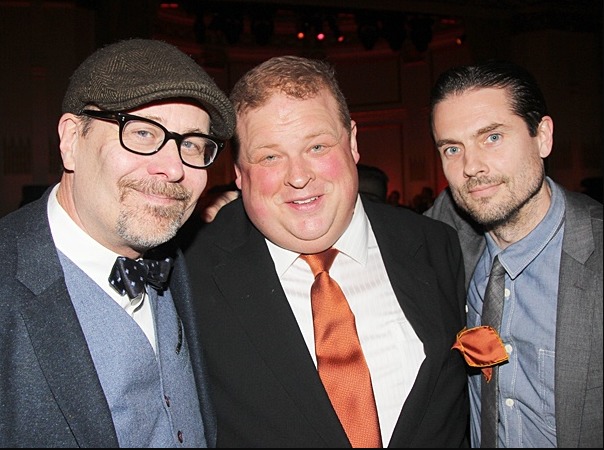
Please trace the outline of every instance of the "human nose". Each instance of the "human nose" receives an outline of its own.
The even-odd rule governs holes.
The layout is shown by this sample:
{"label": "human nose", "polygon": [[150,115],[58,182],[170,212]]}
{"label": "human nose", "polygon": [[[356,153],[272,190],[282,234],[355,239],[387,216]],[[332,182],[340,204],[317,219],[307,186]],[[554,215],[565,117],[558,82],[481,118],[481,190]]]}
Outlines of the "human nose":
{"label": "human nose", "polygon": [[463,157],[463,165],[464,175],[469,178],[471,177],[475,177],[488,171],[488,166],[486,163],[482,154],[479,149],[475,149],[471,147],[466,146]]}
{"label": "human nose", "polygon": [[314,173],[309,163],[305,161],[301,156],[290,160],[285,182],[288,185],[298,189],[304,188],[311,180],[315,178]]}
{"label": "human nose", "polygon": [[181,158],[177,142],[173,137],[165,143],[165,144],[158,152],[150,156],[152,161],[149,165],[149,169],[150,173],[155,174],[164,175],[168,181],[176,182],[183,178],[184,174],[184,165]]}

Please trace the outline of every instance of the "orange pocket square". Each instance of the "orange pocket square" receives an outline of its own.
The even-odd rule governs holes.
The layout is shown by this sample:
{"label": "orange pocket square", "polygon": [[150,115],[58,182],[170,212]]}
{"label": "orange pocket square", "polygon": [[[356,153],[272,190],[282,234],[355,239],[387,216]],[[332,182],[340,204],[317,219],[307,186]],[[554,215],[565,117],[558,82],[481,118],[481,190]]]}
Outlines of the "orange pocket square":
{"label": "orange pocket square", "polygon": [[471,328],[465,328],[457,334],[456,341],[452,348],[459,350],[462,354],[467,364],[472,367],[481,368],[486,381],[490,381],[492,374],[492,367],[508,360],[509,357],[502,341],[497,331],[493,328],[489,326],[480,326]]}

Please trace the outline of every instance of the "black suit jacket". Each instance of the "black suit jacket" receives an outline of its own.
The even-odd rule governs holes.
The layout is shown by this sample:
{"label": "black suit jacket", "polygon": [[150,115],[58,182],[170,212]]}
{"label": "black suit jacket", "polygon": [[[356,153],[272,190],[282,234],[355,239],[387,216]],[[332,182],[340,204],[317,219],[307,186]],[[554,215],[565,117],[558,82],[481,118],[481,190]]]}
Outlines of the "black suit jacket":
{"label": "black suit jacket", "polygon": [[[203,228],[187,251],[186,255],[199,311],[199,331],[204,342],[218,424],[217,446],[223,447],[350,447],[349,442],[327,396],[281,285],[264,238],[247,218],[240,199],[224,207],[214,221]],[[459,352],[450,350],[457,332],[465,325],[463,263],[457,235],[451,227],[401,208],[364,201],[364,206],[373,228],[395,293],[406,316],[423,343],[426,355],[413,388],[404,405],[390,443],[390,447],[456,447],[466,445],[465,435],[468,413],[465,367]]]}
{"label": "black suit jacket", "polygon": [[[109,408],[101,387],[83,332],[80,326],[65,283],[62,267],[52,237],[46,211],[49,189],[42,199],[26,205],[0,220],[0,320],[0,447],[117,447],[118,443]],[[216,433],[214,413],[209,403],[199,339],[194,324],[189,285],[182,255],[175,255],[175,263],[170,282],[170,289],[188,340],[208,443],[214,446]]]}

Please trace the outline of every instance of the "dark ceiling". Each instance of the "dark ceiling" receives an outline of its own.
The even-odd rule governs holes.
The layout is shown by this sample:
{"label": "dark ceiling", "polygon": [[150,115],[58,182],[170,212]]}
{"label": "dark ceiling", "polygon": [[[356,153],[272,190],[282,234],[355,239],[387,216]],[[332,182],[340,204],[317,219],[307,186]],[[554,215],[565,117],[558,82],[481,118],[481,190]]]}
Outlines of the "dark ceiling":
{"label": "dark ceiling", "polygon": [[211,1],[190,0],[179,3],[210,8],[218,6],[222,8],[237,8],[261,5],[270,5],[282,7],[308,7],[335,8],[340,11],[370,10],[381,11],[395,11],[477,19],[482,18],[509,20],[518,30],[543,28],[558,29],[569,31],[596,31],[602,29],[603,17],[603,0],[344,0],[229,0]]}
{"label": "dark ceiling", "polygon": [[[272,45],[289,45],[283,36],[296,35],[289,30],[299,28],[300,17],[309,12],[324,18],[334,17],[338,25],[346,30],[352,45],[361,28],[360,19],[378,16],[380,33],[387,27],[386,22],[391,22],[390,29],[400,33],[403,27],[410,33],[416,27],[409,25],[413,21],[423,21],[426,17],[432,25],[429,32],[437,36],[464,35],[466,29],[478,30],[482,33],[504,29],[507,36],[528,31],[553,30],[602,34],[604,0],[179,0],[73,0],[79,5],[96,11],[99,25],[97,33],[98,45],[132,35],[147,36],[157,32],[182,39],[190,39],[202,43],[211,43],[213,29],[225,29],[224,22],[239,14],[239,22],[251,22],[251,17],[267,10],[271,14],[264,24],[270,28],[264,38],[256,38],[257,43],[263,41]],[[396,19],[403,14],[404,20]],[[281,39],[272,39],[273,34]]]}

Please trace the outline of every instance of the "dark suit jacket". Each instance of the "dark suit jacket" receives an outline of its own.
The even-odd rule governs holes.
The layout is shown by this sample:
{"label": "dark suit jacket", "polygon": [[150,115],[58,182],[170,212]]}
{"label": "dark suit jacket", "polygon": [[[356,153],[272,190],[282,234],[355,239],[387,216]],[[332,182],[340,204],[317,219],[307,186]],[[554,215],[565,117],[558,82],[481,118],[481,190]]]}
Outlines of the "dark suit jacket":
{"label": "dark suit jacket", "polygon": [[[224,207],[214,221],[204,227],[186,253],[199,309],[199,330],[204,342],[218,421],[217,446],[222,447],[349,447],[349,442],[327,396],[281,285],[264,238],[246,217],[241,199]],[[463,271],[459,244],[454,229],[402,208],[363,201],[377,239],[389,277],[402,309],[423,343],[426,355],[415,384],[404,405],[390,443],[390,447],[456,447],[464,444],[468,412],[466,374],[460,353],[450,350],[457,332],[465,325]]]}
{"label": "dark suit jacket", "polygon": [[[118,443],[110,412],[65,283],[62,268],[51,234],[46,211],[48,191],[42,199],[26,205],[0,220],[0,319],[0,447],[116,447]],[[199,338],[195,327],[187,276],[182,255],[176,255],[176,263],[171,276],[170,289],[187,334],[202,410],[208,443],[215,444],[215,415],[209,404],[206,382],[202,377],[203,365]]]}
{"label": "dark suit jacket", "polygon": [[[602,204],[583,194],[568,191],[559,186],[564,194],[566,203],[564,235],[562,249],[557,310],[555,376],[555,410],[558,447],[563,448],[589,447],[602,448],[603,441],[603,275]],[[457,229],[463,250],[468,283],[486,244],[484,236],[479,227],[455,208],[449,189],[440,194],[433,206],[426,214],[450,224]]]}

